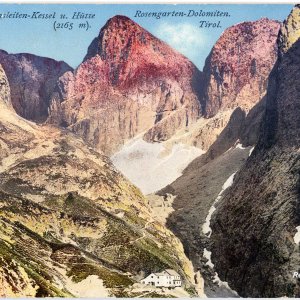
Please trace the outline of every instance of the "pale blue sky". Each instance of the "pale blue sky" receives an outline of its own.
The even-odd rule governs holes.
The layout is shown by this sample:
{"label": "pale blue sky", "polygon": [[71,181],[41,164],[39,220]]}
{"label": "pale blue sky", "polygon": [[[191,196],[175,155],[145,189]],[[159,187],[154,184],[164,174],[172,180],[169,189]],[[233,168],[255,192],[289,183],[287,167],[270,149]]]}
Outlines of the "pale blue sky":
{"label": "pale blue sky", "polygon": [[[253,21],[263,17],[283,21],[292,9],[292,5],[273,5],[269,4],[259,5],[254,4],[250,5],[226,4],[214,5],[210,4],[204,5],[172,5],[150,4],[140,5],[133,4],[115,5],[97,5],[45,4],[0,4],[0,14],[8,12],[32,13],[38,11],[44,13],[51,13],[55,11],[59,14],[64,13],[68,14],[70,20],[74,12],[95,13],[97,18],[89,21],[92,28],[87,31],[78,28],[78,21],[74,22],[74,30],[53,30],[53,20],[0,19],[0,48],[11,53],[25,52],[65,61],[73,67],[77,66],[82,60],[92,39],[97,36],[101,28],[110,17],[119,14],[128,16],[153,34],[165,41],[184,54],[202,70],[206,58],[215,42],[227,27],[245,21]],[[149,12],[170,11],[182,11],[186,12],[190,10],[201,11],[227,11],[231,16],[226,18],[178,17],[168,17],[159,19],[149,18],[135,18],[136,10]],[[220,19],[222,28],[199,28],[199,21],[203,20],[212,22]]]}

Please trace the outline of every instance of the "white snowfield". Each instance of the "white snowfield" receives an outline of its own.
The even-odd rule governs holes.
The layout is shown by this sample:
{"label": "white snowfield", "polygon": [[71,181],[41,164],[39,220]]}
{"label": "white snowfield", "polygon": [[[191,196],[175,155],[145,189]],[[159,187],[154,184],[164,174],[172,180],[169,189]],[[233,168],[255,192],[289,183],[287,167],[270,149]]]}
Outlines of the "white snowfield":
{"label": "white snowfield", "polygon": [[145,194],[153,193],[163,188],[181,176],[183,171],[191,161],[206,152],[198,148],[180,143],[172,145],[172,148],[167,148],[164,143],[148,143],[139,137],[125,144],[122,149],[111,157],[114,164],[121,172]]}
{"label": "white snowfield", "polygon": [[250,157],[255,148],[256,147],[253,147],[250,149],[249,156]]}

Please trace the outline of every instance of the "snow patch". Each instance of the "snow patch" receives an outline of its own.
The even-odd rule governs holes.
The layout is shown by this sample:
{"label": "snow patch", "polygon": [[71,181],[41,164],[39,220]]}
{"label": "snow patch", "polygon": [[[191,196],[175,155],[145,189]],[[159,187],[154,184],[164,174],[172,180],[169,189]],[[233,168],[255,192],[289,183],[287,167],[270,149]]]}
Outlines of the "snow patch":
{"label": "snow patch", "polygon": [[203,254],[203,258],[204,256],[207,260],[206,265],[207,265],[212,269],[214,268],[214,264],[212,263],[211,258],[212,252],[207,250],[208,249],[204,248]]}
{"label": "snow patch", "polygon": [[236,146],[236,148],[243,150],[247,148],[243,147],[241,143],[238,143]]}
{"label": "snow patch", "polygon": [[219,277],[217,272],[215,272],[214,278],[213,282],[217,283],[219,287],[224,287],[232,292],[232,293],[238,297],[239,297],[238,293],[235,290],[231,289],[228,283],[229,282],[223,281],[219,278]]}
{"label": "snow patch", "polygon": [[297,245],[298,244],[300,243],[300,226],[299,226],[297,227],[296,228],[297,232],[294,237],[294,241]]}
{"label": "snow patch", "polygon": [[255,147],[255,146],[251,148],[249,152],[249,157],[250,157]]}
{"label": "snow patch", "polygon": [[[219,277],[217,272],[215,272],[213,282],[217,284],[220,287],[224,287],[229,290],[234,294],[237,296],[238,296],[237,292],[231,289],[228,283],[224,281],[222,281]],[[205,257],[207,260],[206,265],[210,267],[213,271],[214,268],[214,265],[211,260],[211,258],[212,252],[207,250],[208,249],[204,248],[203,257]]]}
{"label": "snow patch", "polygon": [[234,177],[236,173],[235,171],[226,181],[223,185],[222,188],[221,193],[220,191],[219,196],[221,196],[225,190],[231,186],[232,186],[234,179]]}
{"label": "snow patch", "polygon": [[145,194],[153,193],[168,185],[182,175],[182,172],[192,160],[204,153],[204,151],[198,148],[180,143],[173,145],[169,152],[164,143],[148,143],[139,137],[124,145],[122,149],[111,157],[114,164],[121,172]]}
{"label": "snow patch", "polygon": [[210,224],[212,216],[216,209],[216,205],[221,198],[225,190],[230,187],[233,183],[234,177],[236,173],[237,172],[235,172],[226,180],[222,187],[222,189],[220,193],[218,195],[213,204],[209,210],[208,214],[206,218],[205,222],[202,227],[202,232],[209,237],[210,237],[212,232],[212,227],[211,229]]}
{"label": "snow patch", "polygon": [[[212,205],[206,218],[205,222],[202,227],[202,232],[209,237],[211,236],[212,230],[210,226],[210,224],[211,218],[213,214],[216,209],[214,205]],[[215,202],[214,203],[215,205]]]}

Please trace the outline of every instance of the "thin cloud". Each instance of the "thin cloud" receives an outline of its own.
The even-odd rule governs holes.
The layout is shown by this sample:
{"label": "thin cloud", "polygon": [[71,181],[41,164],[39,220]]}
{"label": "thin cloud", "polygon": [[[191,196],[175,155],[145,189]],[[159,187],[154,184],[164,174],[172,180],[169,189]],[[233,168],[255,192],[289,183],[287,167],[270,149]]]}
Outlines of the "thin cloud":
{"label": "thin cloud", "polygon": [[181,23],[175,24],[164,22],[159,25],[155,31],[155,35],[167,43],[172,47],[178,51],[186,56],[196,64],[199,57],[200,52],[205,48],[206,40],[204,33],[195,25],[188,23]]}

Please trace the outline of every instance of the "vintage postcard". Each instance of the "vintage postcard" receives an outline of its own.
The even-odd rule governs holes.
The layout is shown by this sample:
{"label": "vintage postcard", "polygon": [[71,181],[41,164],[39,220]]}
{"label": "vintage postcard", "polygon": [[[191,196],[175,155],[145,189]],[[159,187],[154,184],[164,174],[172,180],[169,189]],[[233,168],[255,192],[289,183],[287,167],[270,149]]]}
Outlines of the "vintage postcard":
{"label": "vintage postcard", "polygon": [[96,297],[100,298],[117,297],[127,298],[300,297],[300,5],[285,4],[0,4],[0,298],[29,297]]}

